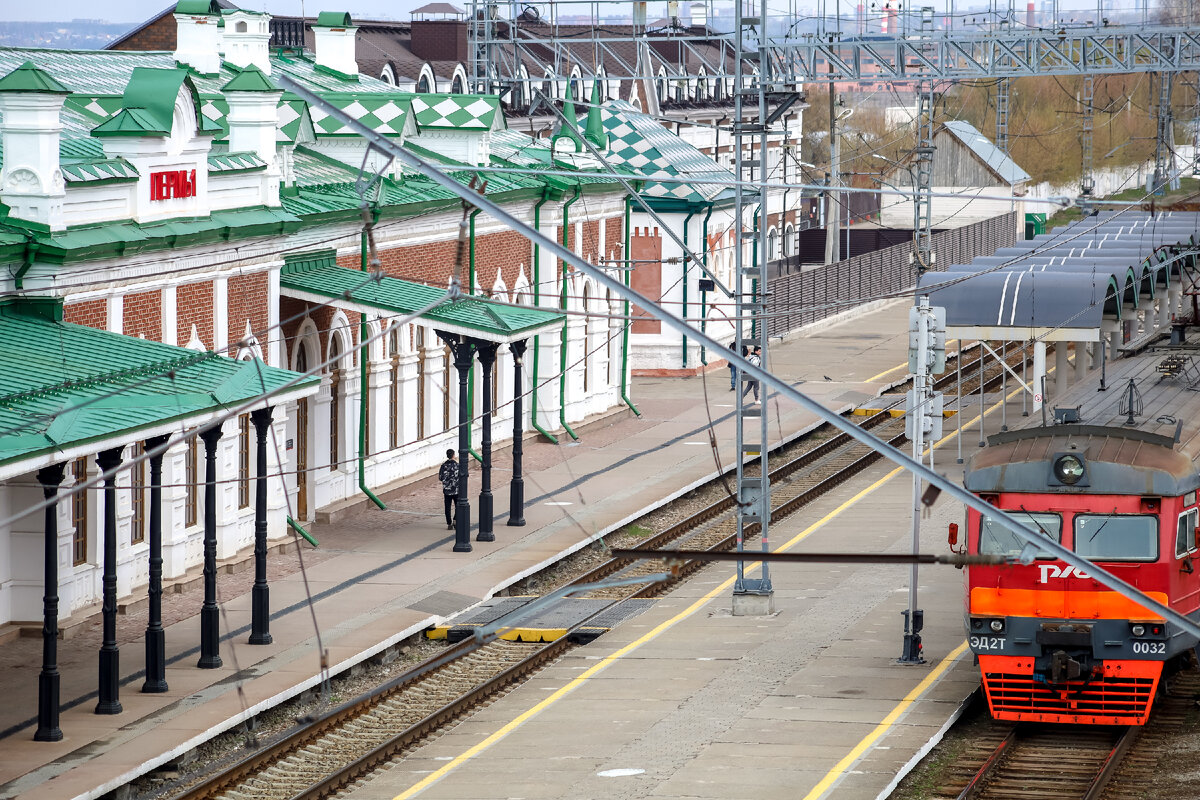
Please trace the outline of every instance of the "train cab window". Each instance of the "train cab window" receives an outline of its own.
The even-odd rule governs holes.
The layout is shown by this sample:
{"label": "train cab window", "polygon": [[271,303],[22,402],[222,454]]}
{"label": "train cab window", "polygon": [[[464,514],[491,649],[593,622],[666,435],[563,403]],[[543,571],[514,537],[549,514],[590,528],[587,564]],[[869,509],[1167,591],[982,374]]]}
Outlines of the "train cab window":
{"label": "train cab window", "polygon": [[1175,548],[1176,558],[1182,558],[1188,554],[1197,550],[1196,537],[1197,520],[1200,513],[1197,509],[1191,509],[1181,514],[1178,518],[1176,543]]}
{"label": "train cab window", "polygon": [[[985,515],[982,519],[980,541],[980,554],[1015,556],[1020,554],[1025,544],[1024,540],[997,521],[991,519]],[[1009,515],[1022,522],[1028,527],[1057,542],[1061,541],[1062,520],[1060,515],[1053,513],[1036,513],[1016,511],[1007,511]],[[1051,554],[1039,551],[1037,558],[1054,558]]]}
{"label": "train cab window", "polygon": [[1074,519],[1075,553],[1091,560],[1105,561],[1124,560],[1156,560],[1158,552],[1157,517],[1152,515],[1133,515],[1077,514]]}

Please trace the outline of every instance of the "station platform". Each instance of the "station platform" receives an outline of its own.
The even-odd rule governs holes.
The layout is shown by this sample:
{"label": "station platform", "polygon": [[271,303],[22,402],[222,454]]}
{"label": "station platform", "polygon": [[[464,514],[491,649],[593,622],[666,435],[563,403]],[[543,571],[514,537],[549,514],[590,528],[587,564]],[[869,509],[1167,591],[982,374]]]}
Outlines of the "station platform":
{"label": "station platform", "polygon": [[[718,469],[707,435],[711,414],[723,466],[734,463],[734,418],[728,371],[722,367],[696,378],[638,378],[630,392],[642,415],[622,410],[575,428],[582,440],[554,445],[529,439],[525,443],[526,527],[506,527],[506,473],[494,468],[497,514],[495,543],[475,542],[472,553],[452,552],[453,534],[445,530],[436,476],[426,475],[400,486],[377,488],[390,510],[358,507],[320,516],[310,530],[322,544],[271,556],[272,645],[248,646],[252,571],[230,563],[218,579],[224,667],[198,670],[200,587],[194,583],[164,597],[169,692],[140,694],[144,620],[135,603],[117,622],[122,666],[121,715],[94,715],[99,616],[60,643],[63,742],[33,742],[41,640],[21,638],[0,645],[11,702],[0,705],[0,798],[95,798],[181,755],[271,706],[316,687],[323,679],[319,640],[332,673],[339,672],[482,604],[529,575],[714,477]],[[829,408],[844,413],[871,400],[905,377],[908,306],[896,300],[772,345],[768,366]],[[880,595],[892,604],[902,602],[891,573],[869,580],[866,595],[843,598],[833,570],[821,569],[803,589],[777,590],[780,613],[766,620],[728,619],[720,642],[693,645],[699,670],[739,655],[748,636],[791,641],[800,649],[824,649],[804,628],[776,638],[766,632],[796,616],[782,611],[786,601],[803,604],[812,625],[849,635],[867,614],[866,599]],[[867,648],[884,662],[894,655],[898,613],[878,615],[878,646],[857,637],[830,648],[846,662],[815,661],[809,683],[874,667],[854,663],[855,649]],[[852,718],[870,720],[892,692],[910,693],[940,662],[888,674],[892,677],[859,685],[861,706]],[[590,663],[589,649],[618,647],[617,642],[689,603],[688,593],[704,591],[700,583],[656,603],[571,657]],[[952,609],[948,615],[927,613],[927,648],[942,653],[961,634],[958,591],[950,586],[935,607]],[[770,404],[772,440],[790,440],[819,423],[815,417],[787,403]],[[907,514],[877,511],[865,523],[865,545],[895,546],[895,521]],[[663,672],[673,679],[660,687],[635,680],[639,693],[668,702],[681,676]],[[796,679],[798,662],[789,654],[771,667]],[[832,754],[843,740],[818,740]],[[927,712],[945,720],[944,707]]]}

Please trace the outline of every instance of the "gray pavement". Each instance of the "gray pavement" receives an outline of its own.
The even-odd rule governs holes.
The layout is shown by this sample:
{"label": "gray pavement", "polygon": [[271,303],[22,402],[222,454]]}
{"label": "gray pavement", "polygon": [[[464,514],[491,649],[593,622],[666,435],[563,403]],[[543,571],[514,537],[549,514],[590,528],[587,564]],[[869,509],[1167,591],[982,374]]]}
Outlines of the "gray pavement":
{"label": "gray pavement", "polygon": [[[35,713],[40,642],[23,638],[0,646],[0,660],[17,701],[0,707],[0,796],[48,798],[95,797],[273,704],[315,686],[321,679],[313,616],[334,669],[345,668],[487,599],[528,574],[710,478],[716,470],[706,431],[710,415],[714,419],[723,465],[733,458],[732,396],[723,366],[704,378],[635,380],[632,394],[643,415],[620,412],[581,427],[582,442],[556,445],[526,441],[526,528],[505,527],[507,473],[496,469],[497,542],[476,544],[472,554],[454,553],[440,519],[440,499],[433,475],[386,490],[384,500],[404,514],[360,508],[313,527],[322,548],[302,551],[304,572],[296,555],[272,557],[273,645],[253,647],[244,644],[250,611],[247,572],[221,576],[222,632],[235,632],[223,645],[224,668],[196,670],[198,586],[166,598],[170,693],[138,694],[144,620],[120,619],[125,713],[110,718],[93,715],[97,632],[94,625],[79,626],[80,634],[62,643],[64,710],[64,742],[36,744],[26,723]],[[747,625],[716,610],[700,615],[719,631],[716,643],[708,636],[685,671],[664,659],[673,689],[699,682],[720,664],[742,662],[748,642],[760,656],[726,681],[759,686],[757,666],[781,681],[834,642],[834,634],[849,635],[851,621],[878,617],[881,632],[899,628],[894,603],[893,579],[858,570],[847,584],[832,570],[808,572],[804,591],[778,586],[779,615]],[[903,377],[907,307],[900,301],[773,346],[769,366],[833,410],[845,411]],[[714,724],[738,730],[733,705],[718,691],[724,714],[702,727],[704,703],[659,736],[671,752],[703,754],[722,741],[708,736]],[[628,749],[632,733],[655,716],[631,702],[612,725],[587,725],[589,739]],[[704,581],[684,587],[653,610],[597,642],[604,653],[660,615],[669,615],[704,587]],[[772,412],[771,438],[790,439],[818,423],[808,413],[780,403]],[[900,511],[862,521],[862,542],[892,546],[890,523]],[[626,685],[673,707],[653,681],[634,670]],[[587,647],[564,660],[576,673],[597,662]],[[494,765],[497,770],[542,774],[538,766]],[[463,736],[462,725],[438,741],[448,745]],[[797,721],[779,719],[761,727],[780,730]],[[463,723],[468,728],[489,724],[486,717]],[[458,789],[460,797],[497,795]],[[598,696],[597,711],[617,707]],[[765,710],[771,690],[753,702]],[[558,723],[566,730],[581,726],[567,718]],[[605,792],[618,785],[596,777]],[[781,648],[780,641],[794,642],[795,653]],[[750,747],[750,736],[728,741]],[[880,665],[894,655],[883,646]],[[495,463],[504,465],[508,451],[501,450]],[[671,774],[684,773],[685,757]],[[945,602],[961,605],[951,591]]]}

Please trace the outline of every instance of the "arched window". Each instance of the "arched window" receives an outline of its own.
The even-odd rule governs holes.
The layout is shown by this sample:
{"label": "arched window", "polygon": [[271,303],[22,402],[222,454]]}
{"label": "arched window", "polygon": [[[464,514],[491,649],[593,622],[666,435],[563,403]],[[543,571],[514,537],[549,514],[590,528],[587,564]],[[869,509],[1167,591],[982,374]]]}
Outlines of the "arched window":
{"label": "arched window", "polygon": [[380,80],[390,85],[395,86],[397,82],[396,79],[395,72],[392,65],[389,63],[384,65],[381,71]]}
{"label": "arched window", "polygon": [[417,367],[417,440],[425,438],[426,428],[426,385],[427,381],[426,362],[425,329],[417,325],[415,329],[415,348],[418,356]]}
{"label": "arched window", "polygon": [[428,93],[431,91],[430,82],[426,74],[422,73],[419,77],[417,84],[417,93]]}
{"label": "arched window", "polygon": [[465,93],[465,87],[462,79],[460,75],[455,75],[452,82],[452,93],[457,94],[461,94]]}
{"label": "arched window", "polygon": [[235,24],[235,32],[240,33],[244,33],[248,32],[247,22],[240,21]]}
{"label": "arched window", "polygon": [[783,241],[783,257],[788,258],[792,255],[795,236],[795,227],[789,224],[786,229]]}
{"label": "arched window", "polygon": [[443,388],[443,431],[449,431],[451,428],[451,411],[450,404],[452,381],[452,365],[453,357],[451,349],[449,345],[445,345],[443,351],[443,374],[442,378]]}
{"label": "arched window", "polygon": [[394,449],[399,447],[401,438],[400,423],[401,394],[400,367],[400,326],[393,325],[389,334],[388,343],[390,354],[389,416],[389,439],[390,447]]}
{"label": "arched window", "polygon": [[585,285],[582,297],[582,309],[585,314],[584,318],[583,353],[583,390],[586,397],[590,387],[590,338],[591,320],[587,315],[590,310],[590,296],[589,287]]}
{"label": "arched window", "polygon": [[767,261],[777,260],[777,230],[773,228],[768,231],[767,246]]}
{"label": "arched window", "polygon": [[331,335],[329,356],[332,361],[330,365],[330,441],[329,458],[331,470],[337,470],[340,458],[341,396],[341,377],[338,359],[341,354],[341,347],[339,338],[335,335]]}

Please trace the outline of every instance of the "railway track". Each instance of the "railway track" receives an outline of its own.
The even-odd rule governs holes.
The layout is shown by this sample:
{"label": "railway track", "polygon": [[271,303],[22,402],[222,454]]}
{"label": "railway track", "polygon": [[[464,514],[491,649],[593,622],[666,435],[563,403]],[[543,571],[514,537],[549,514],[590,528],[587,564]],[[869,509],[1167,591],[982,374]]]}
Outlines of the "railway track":
{"label": "railway track", "polygon": [[943,791],[939,796],[961,800],[1031,800],[1052,797],[1062,800],[1098,800],[1140,733],[1141,728],[1131,727],[1040,725],[1015,725],[1009,727],[983,764],[957,793]]}
{"label": "railway track", "polygon": [[[301,728],[174,797],[180,800],[313,800],[330,797],[479,706],[492,700],[575,645],[565,637],[548,644],[527,644],[496,640],[480,646],[474,639],[464,640],[378,689],[330,711]],[[882,458],[841,431],[770,471],[775,503],[771,522],[779,521]],[[642,547],[730,550],[737,543],[733,497],[725,496],[651,538]],[[612,577],[630,578],[662,571],[662,563],[614,559],[574,579],[571,583],[588,583]],[[612,600],[608,608],[630,597],[655,597],[704,565],[695,561],[684,564],[672,583],[635,584],[589,595]],[[863,419],[859,425],[895,447],[904,442],[903,421],[885,410]],[[993,364],[983,380],[999,382],[999,366]]]}

